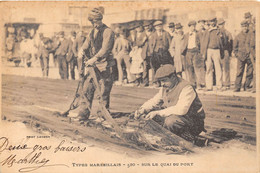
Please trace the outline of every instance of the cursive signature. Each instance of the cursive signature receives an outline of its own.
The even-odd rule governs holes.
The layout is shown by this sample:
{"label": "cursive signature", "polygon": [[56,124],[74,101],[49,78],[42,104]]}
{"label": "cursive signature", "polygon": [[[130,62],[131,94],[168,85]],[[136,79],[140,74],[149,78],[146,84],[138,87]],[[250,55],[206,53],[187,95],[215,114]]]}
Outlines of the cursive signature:
{"label": "cursive signature", "polygon": [[31,165],[29,166],[23,167],[19,169],[19,172],[30,172],[45,167],[49,167],[60,166],[69,167],[68,165],[62,164],[50,164],[50,160],[49,159],[42,156],[42,152],[47,151],[51,149],[51,146],[47,146],[35,145],[35,146],[31,148],[26,144],[20,145],[14,146],[16,145],[9,145],[9,139],[5,137],[1,137],[0,140],[0,154],[1,154],[6,150],[16,152],[14,151],[22,150],[31,151],[24,157],[20,157],[15,153],[13,153],[9,155],[5,158],[1,160],[0,161],[0,165],[3,166],[12,167],[16,164],[23,165]]}

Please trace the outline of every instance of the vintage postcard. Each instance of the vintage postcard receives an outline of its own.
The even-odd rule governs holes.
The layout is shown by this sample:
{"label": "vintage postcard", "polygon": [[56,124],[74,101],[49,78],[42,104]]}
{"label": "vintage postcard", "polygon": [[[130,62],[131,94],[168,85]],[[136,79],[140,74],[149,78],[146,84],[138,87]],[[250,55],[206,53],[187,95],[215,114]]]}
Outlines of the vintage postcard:
{"label": "vintage postcard", "polygon": [[259,116],[259,26],[259,2],[208,2],[126,1],[22,2],[0,2],[1,102],[0,139],[0,173],[29,172],[42,173],[63,172],[67,173],[92,172],[131,173],[142,172],[159,173],[157,172],[236,173],[240,172],[255,173],[260,172],[259,165]]}

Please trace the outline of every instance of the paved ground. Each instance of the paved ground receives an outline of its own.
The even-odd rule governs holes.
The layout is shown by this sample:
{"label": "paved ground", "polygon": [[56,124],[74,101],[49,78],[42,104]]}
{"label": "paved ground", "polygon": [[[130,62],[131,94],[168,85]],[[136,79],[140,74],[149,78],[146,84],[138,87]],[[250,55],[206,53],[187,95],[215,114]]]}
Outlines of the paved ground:
{"label": "paved ground", "polygon": [[[3,62],[2,67],[2,74],[7,74],[23,76],[38,77],[42,77],[42,74],[41,69],[39,63],[33,63],[33,67],[27,68],[21,63],[19,67],[15,67],[13,62]],[[206,91],[198,91],[198,93],[209,95],[213,95],[230,96],[250,97],[255,97],[256,95],[257,94],[245,91],[237,92],[233,92],[233,87],[232,85],[231,90],[223,91],[217,91],[214,87],[214,90],[205,92]],[[49,78],[54,79],[60,79],[58,68],[54,67],[54,65],[52,62],[52,60],[50,60]],[[78,74],[76,69],[76,79],[78,79]],[[131,87],[133,86],[129,86],[127,87]]]}

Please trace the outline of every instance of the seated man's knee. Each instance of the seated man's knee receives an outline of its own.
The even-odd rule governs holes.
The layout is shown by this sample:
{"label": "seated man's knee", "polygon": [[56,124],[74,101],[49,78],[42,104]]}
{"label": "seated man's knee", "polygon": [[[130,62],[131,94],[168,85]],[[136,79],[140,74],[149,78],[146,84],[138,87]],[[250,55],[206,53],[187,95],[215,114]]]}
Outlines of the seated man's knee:
{"label": "seated man's knee", "polygon": [[177,121],[178,117],[176,115],[172,115],[172,116],[167,117],[164,122],[164,128],[168,129],[169,130],[173,133],[177,134],[181,131],[182,127],[179,125],[178,125],[176,121]]}

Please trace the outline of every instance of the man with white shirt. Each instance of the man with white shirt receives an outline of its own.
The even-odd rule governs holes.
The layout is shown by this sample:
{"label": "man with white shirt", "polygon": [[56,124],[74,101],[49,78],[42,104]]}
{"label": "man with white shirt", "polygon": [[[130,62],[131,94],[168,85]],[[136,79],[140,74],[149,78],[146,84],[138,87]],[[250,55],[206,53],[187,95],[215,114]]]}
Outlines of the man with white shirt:
{"label": "man with white shirt", "polygon": [[158,94],[157,94],[151,99],[144,103],[135,113],[135,118],[137,119],[141,117],[148,119],[158,120],[159,119],[163,121],[163,126],[171,132],[188,140],[194,141],[199,134],[203,131],[207,131],[204,128],[204,124],[205,114],[203,109],[202,104],[194,88],[186,81],[181,78],[177,77],[174,65],[167,64],[162,66],[158,69],[156,73],[155,78],[161,82],[162,86]]}
{"label": "man with white shirt", "polygon": [[190,82],[195,88],[196,86],[198,90],[205,86],[204,79],[205,75],[204,74],[204,60],[200,54],[199,43],[199,35],[196,29],[196,21],[190,21],[188,24],[189,28],[189,32],[184,35],[183,47],[181,50],[183,56],[184,54],[184,68],[186,76],[186,80]]}

